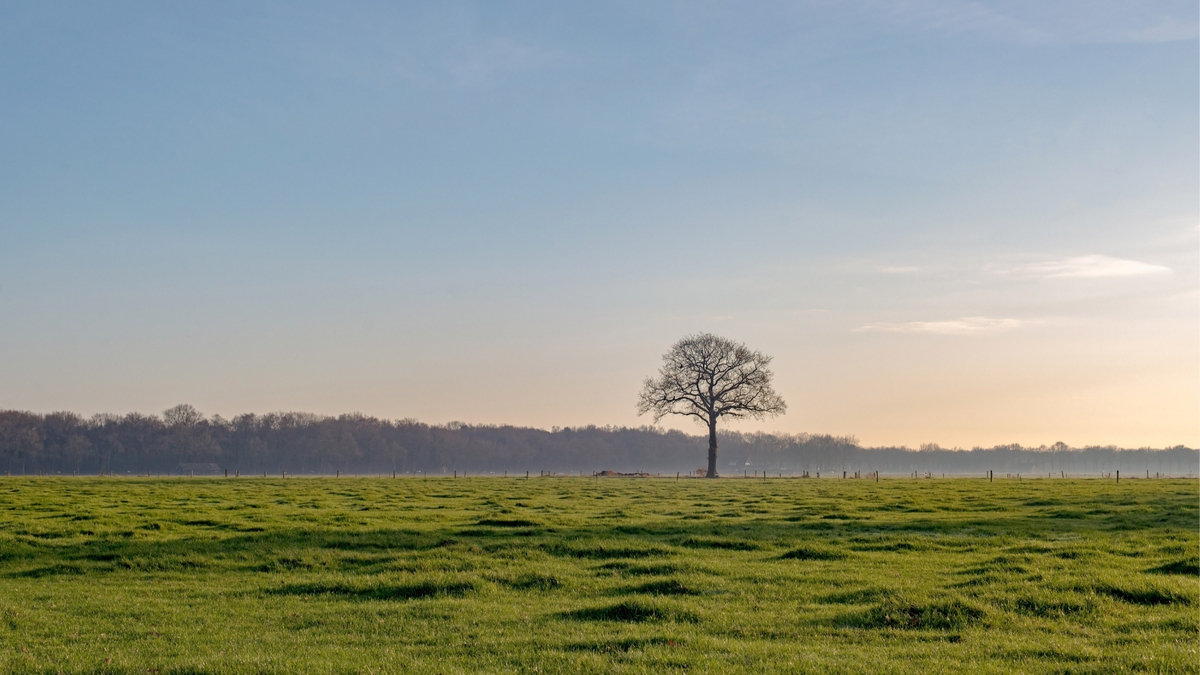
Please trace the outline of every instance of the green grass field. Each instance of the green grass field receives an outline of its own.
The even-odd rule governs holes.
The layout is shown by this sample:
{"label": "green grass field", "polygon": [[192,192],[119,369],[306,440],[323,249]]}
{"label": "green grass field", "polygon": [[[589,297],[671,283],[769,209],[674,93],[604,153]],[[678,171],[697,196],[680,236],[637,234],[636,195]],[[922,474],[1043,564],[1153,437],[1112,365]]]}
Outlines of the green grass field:
{"label": "green grass field", "polygon": [[1200,599],[1198,485],[1195,480],[913,480],[797,480],[535,479],[100,479],[0,478],[0,672],[111,673],[837,672],[968,673],[1197,672],[1200,667]]}

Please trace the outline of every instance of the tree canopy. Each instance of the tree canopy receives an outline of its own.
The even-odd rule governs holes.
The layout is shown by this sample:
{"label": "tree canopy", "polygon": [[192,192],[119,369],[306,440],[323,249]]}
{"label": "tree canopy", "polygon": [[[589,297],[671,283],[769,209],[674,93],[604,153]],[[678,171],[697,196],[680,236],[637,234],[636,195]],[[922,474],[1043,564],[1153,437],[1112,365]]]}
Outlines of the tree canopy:
{"label": "tree canopy", "polygon": [[709,428],[709,452],[707,477],[717,478],[717,422],[722,417],[759,419],[786,413],[786,404],[771,386],[773,374],[769,366],[773,358],[726,338],[707,333],[701,333],[683,337],[665,354],[657,378],[646,378],[638,403],[638,414],[652,414],[656,422],[668,414],[696,417]]}

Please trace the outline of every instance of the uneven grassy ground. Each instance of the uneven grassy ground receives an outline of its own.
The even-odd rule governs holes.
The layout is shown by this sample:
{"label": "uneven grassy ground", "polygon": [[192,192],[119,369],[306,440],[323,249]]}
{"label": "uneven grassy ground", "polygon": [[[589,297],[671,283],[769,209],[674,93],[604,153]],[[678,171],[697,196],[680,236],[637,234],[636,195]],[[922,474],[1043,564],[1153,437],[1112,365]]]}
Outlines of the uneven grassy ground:
{"label": "uneven grassy ground", "polygon": [[100,479],[0,478],[0,672],[128,673],[809,672],[985,673],[990,672],[1197,672],[1200,608],[1198,483],[1193,480],[903,480],[822,480],[497,479]]}

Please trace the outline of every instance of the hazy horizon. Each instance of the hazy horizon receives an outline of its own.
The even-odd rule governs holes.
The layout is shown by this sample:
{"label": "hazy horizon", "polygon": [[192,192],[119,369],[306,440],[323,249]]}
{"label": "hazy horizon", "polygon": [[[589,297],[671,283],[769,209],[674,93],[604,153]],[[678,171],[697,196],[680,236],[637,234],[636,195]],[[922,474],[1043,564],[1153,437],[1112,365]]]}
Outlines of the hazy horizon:
{"label": "hazy horizon", "polygon": [[[184,401],[208,415],[292,410],[533,427],[651,424],[634,410],[639,388],[680,336],[707,330],[774,356],[775,386],[790,410],[772,421],[724,425],[729,430],[852,435],[868,446],[1116,445],[1123,447],[1200,446],[1200,53],[1196,2],[865,2],[573,4],[401,3],[256,3],[180,5],[10,2],[0,9],[0,315],[0,410],[157,413]],[[661,426],[698,433],[687,420],[667,418]]]}

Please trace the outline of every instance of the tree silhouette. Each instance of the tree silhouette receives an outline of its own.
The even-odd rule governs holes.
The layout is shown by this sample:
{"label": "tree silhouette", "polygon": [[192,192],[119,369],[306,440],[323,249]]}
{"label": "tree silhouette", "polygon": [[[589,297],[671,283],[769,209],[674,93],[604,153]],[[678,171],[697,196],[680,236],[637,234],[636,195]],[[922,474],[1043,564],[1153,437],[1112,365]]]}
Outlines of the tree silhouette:
{"label": "tree silhouette", "polygon": [[771,386],[770,357],[725,338],[706,333],[686,336],[676,343],[665,356],[657,378],[646,378],[637,406],[639,414],[652,413],[656,422],[668,414],[692,416],[706,424],[709,432],[709,444],[707,478],[717,478],[717,422],[720,417],[760,419],[784,413],[787,405]]}

